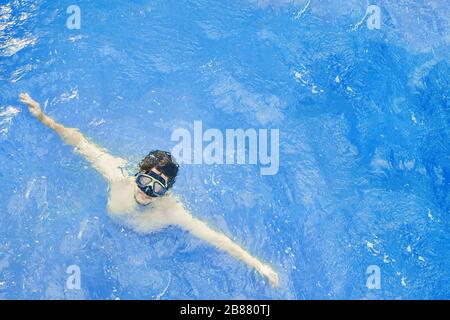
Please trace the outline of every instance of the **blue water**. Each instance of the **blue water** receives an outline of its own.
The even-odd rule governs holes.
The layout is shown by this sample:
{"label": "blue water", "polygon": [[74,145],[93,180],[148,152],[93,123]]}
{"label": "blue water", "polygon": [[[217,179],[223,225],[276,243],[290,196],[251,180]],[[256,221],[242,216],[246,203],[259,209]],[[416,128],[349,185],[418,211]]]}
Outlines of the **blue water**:
{"label": "blue water", "polygon": [[[206,1],[137,0],[130,3],[123,1],[36,1],[0,0],[0,299],[414,299],[450,299],[450,144],[449,63],[450,5],[448,1],[376,1],[381,9],[381,29],[368,29],[365,18],[367,1],[290,1],[286,0]],[[277,175],[261,176],[259,165],[183,165],[174,189],[194,215],[235,239],[250,252],[271,264],[281,276],[281,287],[273,288],[249,267],[175,227],[144,236],[115,223],[106,213],[107,183],[50,129],[37,122],[17,99],[23,90],[39,101],[49,115],[67,126],[75,127],[115,155],[127,158],[134,167],[150,149],[172,149],[171,133],[178,128],[192,128],[194,120],[202,120],[204,128],[264,128],[280,130],[280,168]],[[81,8],[81,29],[66,28],[67,6],[74,4]],[[73,264],[81,269],[81,289],[68,289],[66,269]],[[367,268],[373,264],[381,270],[380,289],[367,288]]]}

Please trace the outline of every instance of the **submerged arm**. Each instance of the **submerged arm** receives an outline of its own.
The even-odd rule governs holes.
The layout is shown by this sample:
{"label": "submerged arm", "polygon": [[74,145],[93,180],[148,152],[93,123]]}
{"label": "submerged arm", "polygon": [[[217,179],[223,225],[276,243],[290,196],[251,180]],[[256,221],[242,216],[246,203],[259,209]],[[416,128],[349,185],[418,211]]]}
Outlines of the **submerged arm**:
{"label": "submerged arm", "polygon": [[21,93],[20,98],[21,102],[27,104],[31,113],[44,124],[56,131],[61,138],[67,143],[75,147],[77,152],[84,156],[84,158],[90,162],[94,168],[104,176],[107,180],[111,181],[119,179],[123,177],[120,167],[125,165],[126,161],[120,158],[114,157],[93,143],[87,140],[79,130],[75,128],[68,128],[58,123],[41,111],[40,104],[35,101],[26,93]]}
{"label": "submerged arm", "polygon": [[272,286],[278,286],[279,282],[279,278],[278,275],[269,265],[265,264],[249,253],[225,235],[214,230],[205,223],[193,217],[192,215],[185,211],[183,215],[178,215],[174,218],[174,222],[182,228],[190,232],[194,235],[203,240],[208,242],[217,248],[225,251],[236,258],[244,262],[248,265],[254,268],[263,276],[267,277]]}
{"label": "submerged arm", "polygon": [[[217,248],[226,252],[250,266],[254,268],[263,276],[267,277],[273,286],[277,286],[279,283],[278,275],[269,265],[265,264],[249,253],[225,235],[212,229],[205,223],[195,218],[189,213],[175,196],[168,195],[154,200],[150,209],[144,212],[132,212],[123,217],[125,222],[136,231],[143,234],[147,234],[165,227],[169,225],[176,225],[190,232],[195,236],[211,244]],[[125,203],[121,199],[120,203]]]}

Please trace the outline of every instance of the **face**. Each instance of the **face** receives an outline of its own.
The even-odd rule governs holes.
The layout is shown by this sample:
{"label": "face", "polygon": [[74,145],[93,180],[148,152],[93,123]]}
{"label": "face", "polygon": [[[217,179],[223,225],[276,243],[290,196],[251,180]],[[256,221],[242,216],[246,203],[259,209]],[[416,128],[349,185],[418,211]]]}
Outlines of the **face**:
{"label": "face", "polygon": [[[147,205],[151,203],[155,198],[153,197],[151,197],[146,194],[137,187],[136,186],[136,190],[134,194],[134,197],[137,203],[141,205]],[[167,184],[168,178],[168,177],[157,169],[156,168],[152,168],[151,171],[161,176],[165,181]]]}

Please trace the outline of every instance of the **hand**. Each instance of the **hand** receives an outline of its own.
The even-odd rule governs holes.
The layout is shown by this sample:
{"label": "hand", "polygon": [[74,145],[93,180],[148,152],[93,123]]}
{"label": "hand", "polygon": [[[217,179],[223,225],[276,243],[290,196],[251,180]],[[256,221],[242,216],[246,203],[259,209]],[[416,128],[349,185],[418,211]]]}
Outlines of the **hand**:
{"label": "hand", "polygon": [[279,277],[277,273],[272,270],[271,270],[265,275],[268,277],[270,284],[274,287],[278,287],[279,285]]}
{"label": "hand", "polygon": [[277,273],[269,266],[265,264],[262,264],[260,267],[259,272],[267,277],[270,283],[273,287],[278,287],[279,285],[279,277]]}
{"label": "hand", "polygon": [[29,93],[21,93],[19,97],[21,102],[27,104],[29,108],[30,114],[31,112],[34,116],[38,117],[42,115],[42,111],[38,102],[34,101],[28,94]]}

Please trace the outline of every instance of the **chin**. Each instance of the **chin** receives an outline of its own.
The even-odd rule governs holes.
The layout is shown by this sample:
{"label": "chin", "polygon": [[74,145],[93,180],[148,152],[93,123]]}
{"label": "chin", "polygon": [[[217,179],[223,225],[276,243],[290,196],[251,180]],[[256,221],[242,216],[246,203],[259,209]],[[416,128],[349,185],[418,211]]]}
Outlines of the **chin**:
{"label": "chin", "polygon": [[136,192],[134,196],[137,203],[142,205],[146,205],[150,203],[153,199],[150,197],[146,195],[141,192]]}

